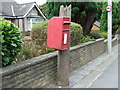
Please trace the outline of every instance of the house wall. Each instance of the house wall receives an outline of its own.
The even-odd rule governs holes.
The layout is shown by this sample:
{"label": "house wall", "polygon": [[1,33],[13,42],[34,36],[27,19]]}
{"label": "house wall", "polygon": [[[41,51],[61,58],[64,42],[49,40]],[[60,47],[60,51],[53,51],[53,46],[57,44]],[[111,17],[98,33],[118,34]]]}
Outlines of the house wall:
{"label": "house wall", "polygon": [[92,30],[98,30],[99,28],[100,27],[96,27],[98,26],[93,25]]}
{"label": "house wall", "polygon": [[23,31],[24,27],[23,29],[24,26],[22,25],[24,24],[23,19],[18,19],[19,25],[20,30]]}
{"label": "house wall", "polygon": [[22,30],[27,31],[28,29],[28,24],[26,16],[23,20],[23,27],[24,29]]}
{"label": "house wall", "polygon": [[42,17],[40,17],[42,22],[43,21],[45,20],[42,16],[38,11],[36,7],[34,7],[27,16],[28,17],[30,15],[38,15]]}
{"label": "house wall", "polygon": [[[38,10],[34,7],[29,13],[26,17],[30,16],[31,15],[37,15],[42,17],[38,18],[37,19],[39,19],[40,22],[45,20],[39,13]],[[24,20],[25,27],[24,29],[26,30],[24,31],[29,31],[31,26],[30,23],[31,22],[27,19],[35,19],[35,18],[31,18],[33,17],[29,18],[26,18],[26,21],[24,18],[25,22]],[[34,23],[39,23],[37,21]],[[33,25],[32,24],[32,26],[33,26]]]}
{"label": "house wall", "polygon": [[19,27],[20,31],[23,31],[24,29],[24,24],[23,19],[12,19],[11,22],[15,24],[15,25]]}
{"label": "house wall", "polygon": [[30,14],[29,12],[28,16],[31,15],[38,15],[38,12],[35,7],[30,11]]}
{"label": "house wall", "polygon": [[[39,56],[40,57],[33,58],[29,60],[24,61],[13,65],[11,65],[7,67],[2,68],[2,87],[5,88],[40,88],[45,87],[53,82],[56,82],[57,78],[57,51],[51,53]],[[104,42],[104,39],[99,39],[95,41],[92,41],[70,48],[70,71],[72,71],[82,66],[88,62],[99,56],[104,53],[107,50],[106,43],[108,41]],[[114,39],[113,41],[113,45],[116,45],[117,43],[117,39]]]}
{"label": "house wall", "polygon": [[15,24],[17,27],[19,25],[18,20],[19,19],[11,19],[11,22]]}
{"label": "house wall", "polygon": [[[15,19],[16,18],[12,19],[7,19],[6,17],[6,20],[8,20],[12,22],[17,26],[20,28],[21,32],[26,31],[28,31],[29,27],[29,25],[28,18],[26,18],[30,15],[37,15],[42,17],[38,18],[40,22],[45,20],[42,16],[41,14],[40,16],[40,14],[36,7],[34,7],[28,14],[25,18],[22,19],[22,18],[17,19],[19,18]],[[32,19],[32,18],[33,17],[29,18]],[[37,22],[36,20],[35,24]]]}

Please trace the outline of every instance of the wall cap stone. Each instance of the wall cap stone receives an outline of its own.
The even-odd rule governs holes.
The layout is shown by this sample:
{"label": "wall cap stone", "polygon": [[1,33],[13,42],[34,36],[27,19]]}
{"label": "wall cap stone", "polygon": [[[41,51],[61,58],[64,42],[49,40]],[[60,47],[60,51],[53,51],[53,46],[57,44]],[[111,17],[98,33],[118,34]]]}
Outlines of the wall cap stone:
{"label": "wall cap stone", "polygon": [[76,46],[70,48],[70,51],[73,51],[80,48],[93,44],[97,42],[104,41],[104,38],[99,38],[101,39],[98,39],[94,41],[90,41]]}
{"label": "wall cap stone", "polygon": [[[113,38],[112,41],[113,42],[117,40],[117,38]],[[106,44],[108,40],[106,39],[104,41]]]}

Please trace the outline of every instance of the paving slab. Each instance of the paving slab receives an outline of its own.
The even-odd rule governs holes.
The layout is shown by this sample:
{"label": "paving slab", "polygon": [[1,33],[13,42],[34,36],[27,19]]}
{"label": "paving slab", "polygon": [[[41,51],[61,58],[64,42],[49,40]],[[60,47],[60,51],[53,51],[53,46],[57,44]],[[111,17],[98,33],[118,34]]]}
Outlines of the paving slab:
{"label": "paving slab", "polygon": [[105,61],[104,59],[103,62],[102,61],[100,65],[99,65],[87,75],[81,80],[72,87],[73,88],[89,88],[95,80],[96,80],[102,75],[104,70],[112,63],[114,62],[112,61],[115,61],[118,57],[117,53],[118,55],[118,49],[117,46],[113,48],[113,52],[111,54],[107,54],[105,58],[104,56]]}
{"label": "paving slab", "polygon": [[72,73],[75,73],[71,75],[77,75],[86,76],[89,72],[90,71],[83,69],[79,69],[81,70],[76,70],[78,71]]}
{"label": "paving slab", "polygon": [[97,67],[94,65],[89,65],[86,67],[82,69],[84,69],[90,72],[91,71]]}

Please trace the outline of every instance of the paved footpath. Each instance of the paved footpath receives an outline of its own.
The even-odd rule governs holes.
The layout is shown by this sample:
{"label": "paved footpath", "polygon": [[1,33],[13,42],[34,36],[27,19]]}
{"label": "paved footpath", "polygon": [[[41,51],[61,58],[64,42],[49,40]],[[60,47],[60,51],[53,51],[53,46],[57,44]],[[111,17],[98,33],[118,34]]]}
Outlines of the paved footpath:
{"label": "paved footpath", "polygon": [[94,81],[91,86],[88,88],[118,88],[118,58],[116,58],[115,61],[114,61],[105,69],[100,77],[96,80],[95,79],[95,83]]}
{"label": "paved footpath", "polygon": [[112,48],[112,51],[109,55],[107,52],[105,53],[93,60],[88,63],[80,68],[76,70],[71,72],[69,78],[69,86],[65,87],[57,86],[54,87],[57,88],[118,88],[118,47],[120,50],[120,45],[117,45]]}
{"label": "paved footpath", "polygon": [[[118,57],[120,50],[120,44],[118,47],[118,45],[114,47],[113,48],[111,54],[107,54],[107,53],[104,54],[92,61],[87,64],[87,65],[91,65],[92,67],[96,67],[94,68],[90,71],[89,72],[86,76],[73,85],[72,88],[118,88],[118,59],[119,61]],[[84,69],[88,70],[91,68],[87,66],[88,67]],[[119,48],[119,52],[118,50]]]}

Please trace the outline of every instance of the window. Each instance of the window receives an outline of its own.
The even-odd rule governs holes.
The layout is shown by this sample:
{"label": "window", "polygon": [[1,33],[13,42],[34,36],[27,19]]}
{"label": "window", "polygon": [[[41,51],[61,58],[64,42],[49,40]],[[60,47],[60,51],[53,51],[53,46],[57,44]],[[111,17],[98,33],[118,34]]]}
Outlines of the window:
{"label": "window", "polygon": [[34,24],[38,23],[42,21],[44,21],[44,19],[42,18],[28,18],[28,30],[31,30]]}

